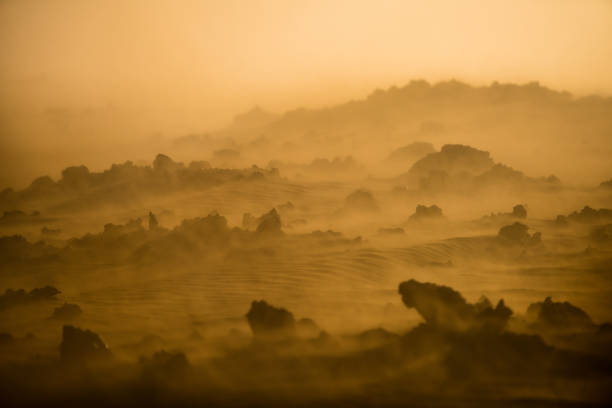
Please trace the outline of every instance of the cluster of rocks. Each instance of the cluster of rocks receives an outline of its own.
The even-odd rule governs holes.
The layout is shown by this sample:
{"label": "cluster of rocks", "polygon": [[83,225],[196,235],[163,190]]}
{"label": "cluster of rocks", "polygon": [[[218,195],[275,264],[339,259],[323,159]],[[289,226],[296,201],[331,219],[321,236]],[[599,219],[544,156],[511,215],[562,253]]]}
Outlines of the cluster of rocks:
{"label": "cluster of rocks", "polygon": [[57,294],[62,293],[53,286],[44,286],[46,287],[32,289],[31,291],[27,292],[23,289],[15,290],[11,289],[7,289],[3,295],[0,295],[0,310],[11,307],[25,305],[40,301],[53,300]]}

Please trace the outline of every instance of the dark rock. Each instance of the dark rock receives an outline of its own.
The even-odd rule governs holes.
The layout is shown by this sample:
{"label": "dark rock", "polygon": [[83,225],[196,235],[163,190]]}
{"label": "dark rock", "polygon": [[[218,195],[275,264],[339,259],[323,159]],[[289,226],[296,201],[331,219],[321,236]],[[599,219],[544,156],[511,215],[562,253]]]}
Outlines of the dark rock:
{"label": "dark rock", "polygon": [[177,379],[177,376],[182,377],[188,372],[190,365],[186,355],[182,352],[170,352],[163,350],[156,352],[149,358],[141,358],[140,362],[142,370],[142,375],[145,380]]}
{"label": "dark rock", "polygon": [[514,221],[517,219],[527,219],[527,211],[524,205],[519,204],[514,206],[512,212],[508,212],[492,213],[483,217],[480,221],[488,224],[503,224]]}
{"label": "dark rock", "polygon": [[594,241],[602,243],[611,242],[612,240],[612,224],[606,224],[608,225],[599,226],[592,229],[589,236]]}
{"label": "dark rock", "polygon": [[580,212],[576,211],[573,212],[567,216],[567,220],[573,222],[588,224],[600,223],[612,221],[612,210],[603,208],[599,209],[594,209],[586,205]]}
{"label": "dark rock", "polygon": [[158,172],[169,172],[175,170],[179,166],[178,163],[174,162],[170,157],[163,154],[158,154],[154,160],[153,165],[153,169]]}
{"label": "dark rock", "polygon": [[296,331],[299,336],[305,338],[313,338],[318,336],[321,331],[317,324],[313,320],[309,318],[300,318],[296,323]]}
{"label": "dark rock", "polygon": [[551,297],[547,297],[544,301],[531,304],[527,310],[527,319],[536,326],[546,329],[567,330],[588,329],[594,326],[593,322],[587,313],[578,307],[568,302],[553,302]]}
{"label": "dark rock", "polygon": [[569,224],[566,216],[560,215],[558,215],[555,220],[555,226],[560,227],[567,227]]}
{"label": "dark rock", "polygon": [[24,305],[35,302],[50,300],[54,299],[56,295],[61,292],[52,286],[46,286],[42,288],[35,288],[28,293],[21,289],[17,290],[7,289],[5,293],[0,296],[0,310],[11,307]]}
{"label": "dark rock", "polygon": [[211,169],[212,166],[209,162],[200,160],[201,161],[193,161],[189,163],[188,168],[191,171],[199,171]]}
{"label": "dark rock", "polygon": [[52,318],[60,320],[72,320],[80,316],[83,312],[79,306],[75,304],[64,303],[62,306],[55,308],[53,313]]}
{"label": "dark rock", "polygon": [[62,342],[60,346],[60,361],[68,363],[83,363],[92,361],[97,362],[101,362],[109,360],[112,355],[110,350],[97,334],[89,330],[85,330],[69,325],[63,326]]}
{"label": "dark rock", "polygon": [[256,232],[260,233],[273,234],[278,234],[282,232],[282,225],[280,216],[274,208],[269,212],[260,217]]}
{"label": "dark rock", "polygon": [[183,233],[188,233],[196,235],[201,238],[214,239],[218,239],[228,234],[230,230],[227,223],[227,219],[215,212],[214,212],[203,218],[185,219],[176,230]]}
{"label": "dark rock", "polygon": [[475,304],[468,304],[460,293],[449,287],[428,283],[423,283],[413,280],[409,280],[400,284],[398,289],[404,303],[409,308],[415,308],[419,314],[423,317],[427,324],[440,329],[456,331],[463,331],[473,329],[493,331],[497,332],[503,330],[512,314],[511,310],[505,306],[504,301],[500,300],[496,308],[492,308],[490,301],[484,297]]}
{"label": "dark rock", "polygon": [[4,332],[0,332],[0,345],[8,345],[13,343],[14,342],[14,338],[10,333]]}
{"label": "dark rock", "polygon": [[30,292],[29,296],[36,300],[53,298],[54,297],[61,292],[54,287],[50,286],[46,286],[42,288],[36,288],[30,291]]}
{"label": "dark rock", "polygon": [[427,206],[423,205],[417,205],[416,209],[414,214],[409,217],[409,221],[437,221],[444,220],[445,218],[442,213],[442,209],[436,205]]}
{"label": "dark rock", "polygon": [[525,207],[523,205],[519,204],[520,205],[515,205],[513,208],[512,215],[517,218],[521,218],[523,219],[527,218],[527,211]]}
{"label": "dark rock", "polygon": [[529,227],[526,225],[519,222],[512,223],[514,224],[503,226],[498,233],[498,239],[500,239],[502,243],[510,245],[534,245],[541,242],[541,233],[537,232],[532,235],[528,234]]}
{"label": "dark rock", "polygon": [[599,187],[603,189],[612,189],[612,179],[605,181],[601,183]]}
{"label": "dark rock", "polygon": [[152,231],[156,230],[159,226],[158,220],[157,219],[155,215],[151,212],[149,212],[149,220],[148,227],[150,231]]}
{"label": "dark rock", "polygon": [[81,191],[87,189],[91,184],[91,175],[87,167],[83,165],[79,166],[74,166],[65,168],[62,172],[62,177],[59,183],[60,184],[72,190]]}
{"label": "dark rock", "polygon": [[349,211],[366,212],[375,212],[379,211],[379,206],[373,196],[371,192],[363,189],[360,189],[353,192],[346,197],[344,209]]}
{"label": "dark rock", "polygon": [[479,174],[488,170],[493,167],[494,163],[490,156],[489,152],[479,150],[469,146],[456,144],[458,145],[444,145],[440,152],[432,153],[417,161],[411,168],[410,173],[413,174],[425,176],[432,171],[443,171],[450,175],[465,172],[475,174]]}
{"label": "dark rock", "polygon": [[43,227],[41,230],[41,234],[47,236],[56,236],[60,235],[61,231],[60,229],[52,229],[47,227]]}
{"label": "dark rock", "polygon": [[475,182],[480,185],[498,186],[504,184],[517,183],[517,184],[527,180],[527,177],[523,173],[508,166],[498,163],[485,172],[475,178]]}
{"label": "dark rock", "polygon": [[283,308],[277,308],[268,304],[265,300],[253,301],[250,309],[246,316],[254,336],[259,337],[266,337],[270,336],[277,337],[284,337],[293,335],[295,331],[295,320],[292,313]]}

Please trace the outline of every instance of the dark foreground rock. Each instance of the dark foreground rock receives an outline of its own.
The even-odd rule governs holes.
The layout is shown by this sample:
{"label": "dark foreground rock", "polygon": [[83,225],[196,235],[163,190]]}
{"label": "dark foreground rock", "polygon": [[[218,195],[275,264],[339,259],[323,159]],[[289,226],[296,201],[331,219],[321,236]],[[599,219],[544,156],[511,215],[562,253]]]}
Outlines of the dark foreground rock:
{"label": "dark foreground rock", "polygon": [[69,325],[63,326],[62,339],[60,347],[60,361],[66,363],[104,362],[110,360],[112,355],[110,350],[100,337],[99,335],[89,330],[85,330]]}

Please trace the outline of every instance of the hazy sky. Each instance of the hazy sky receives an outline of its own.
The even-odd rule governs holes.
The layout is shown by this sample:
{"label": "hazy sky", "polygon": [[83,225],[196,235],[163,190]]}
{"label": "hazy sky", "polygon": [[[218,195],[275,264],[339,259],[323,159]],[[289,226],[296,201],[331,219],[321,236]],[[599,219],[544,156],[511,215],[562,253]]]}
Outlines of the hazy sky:
{"label": "hazy sky", "polygon": [[411,1],[227,0],[217,1],[103,0],[0,0],[0,80],[5,90],[3,102],[34,101],[43,105],[105,105],[197,109],[222,118],[257,103],[274,110],[328,104],[365,96],[373,88],[405,83],[414,77],[435,80],[453,77],[475,83],[537,80],[546,85],[579,93],[612,93],[612,0]]}

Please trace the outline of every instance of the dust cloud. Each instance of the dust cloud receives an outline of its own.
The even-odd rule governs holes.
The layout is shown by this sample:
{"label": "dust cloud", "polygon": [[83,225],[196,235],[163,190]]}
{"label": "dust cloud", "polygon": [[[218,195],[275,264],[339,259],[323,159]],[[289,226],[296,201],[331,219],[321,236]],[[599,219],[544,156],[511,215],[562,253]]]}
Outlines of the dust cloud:
{"label": "dust cloud", "polygon": [[612,8],[608,2],[469,2],[435,1],[426,6],[416,2],[226,1],[2,1],[0,6],[0,90],[0,406],[551,406],[608,406],[612,400],[612,110],[612,66]]}

